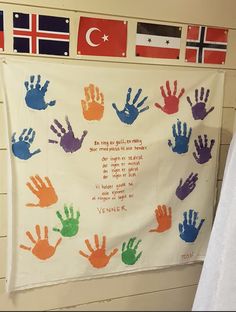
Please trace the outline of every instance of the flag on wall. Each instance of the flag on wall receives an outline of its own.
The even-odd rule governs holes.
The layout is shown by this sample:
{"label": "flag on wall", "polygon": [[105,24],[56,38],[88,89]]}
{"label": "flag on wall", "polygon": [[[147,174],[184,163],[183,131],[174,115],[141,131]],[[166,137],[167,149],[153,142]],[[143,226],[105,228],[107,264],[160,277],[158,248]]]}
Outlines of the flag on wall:
{"label": "flag on wall", "polygon": [[228,29],[211,27],[200,26],[188,25],[187,36],[186,49],[185,58],[187,62],[199,63],[214,64],[224,64],[225,62],[227,47]]}
{"label": "flag on wall", "polygon": [[25,53],[67,56],[69,55],[69,18],[34,14],[28,14],[13,12],[13,38],[14,52]]}
{"label": "flag on wall", "polygon": [[84,17],[80,17],[79,27],[78,34],[78,40],[77,51],[79,55],[92,55],[103,56],[122,57],[126,57],[127,37],[127,23],[126,21],[95,18]]}
{"label": "flag on wall", "polygon": [[136,47],[136,56],[158,58],[175,59],[179,59],[180,47],[181,32],[182,28],[180,27],[165,25],[153,24],[147,23],[143,23],[137,22]]}
{"label": "flag on wall", "polygon": [[3,15],[3,11],[0,11],[0,51],[3,51],[4,49],[4,26]]}

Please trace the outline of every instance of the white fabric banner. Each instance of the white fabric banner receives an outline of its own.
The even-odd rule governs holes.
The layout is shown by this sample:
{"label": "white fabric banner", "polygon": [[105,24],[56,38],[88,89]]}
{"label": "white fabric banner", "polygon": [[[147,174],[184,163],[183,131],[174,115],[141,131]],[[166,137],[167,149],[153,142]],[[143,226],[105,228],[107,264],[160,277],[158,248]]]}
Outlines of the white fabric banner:
{"label": "white fabric banner", "polygon": [[135,68],[126,64],[89,66],[76,63],[65,64],[18,60],[9,58],[2,64],[8,127],[9,155],[12,168],[12,181],[9,202],[10,223],[8,240],[9,264],[7,280],[9,291],[29,288],[80,279],[93,278],[160,268],[203,260],[211,229],[214,203],[223,96],[224,73],[215,70],[179,69],[151,69]]}
{"label": "white fabric banner", "polygon": [[236,254],[235,238],[236,232],[235,214],[236,200],[236,133],[235,133],[231,142],[227,158],[219,202],[210,238],[202,271],[192,309],[194,311],[235,311],[236,305],[236,299],[235,295],[236,289],[236,270],[235,272]]}

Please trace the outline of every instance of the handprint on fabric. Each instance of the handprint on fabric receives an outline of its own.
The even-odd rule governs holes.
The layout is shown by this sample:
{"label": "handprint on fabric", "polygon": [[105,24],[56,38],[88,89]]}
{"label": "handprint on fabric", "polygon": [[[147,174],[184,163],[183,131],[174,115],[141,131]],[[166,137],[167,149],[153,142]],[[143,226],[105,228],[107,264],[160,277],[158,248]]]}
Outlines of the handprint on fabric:
{"label": "handprint on fabric", "polygon": [[212,158],[211,151],[214,145],[215,141],[214,139],[211,140],[210,145],[209,147],[208,144],[208,138],[206,134],[204,134],[204,143],[201,135],[198,136],[198,142],[195,138],[194,142],[196,150],[196,152],[193,152],[193,155],[197,163],[202,164],[206,163],[207,162]]}
{"label": "handprint on fabric", "polygon": [[206,219],[201,219],[201,220],[198,226],[196,228],[196,225],[198,217],[198,212],[195,211],[190,209],[189,212],[189,216],[187,216],[187,212],[185,212],[183,213],[184,217],[183,224],[181,223],[179,223],[179,228],[180,238],[186,242],[190,243],[195,241],[203,224],[205,220]]}
{"label": "handprint on fabric", "polygon": [[184,93],[186,89],[182,88],[178,96],[176,96],[177,92],[177,80],[174,81],[174,88],[173,93],[171,92],[169,80],[166,81],[166,85],[167,95],[166,93],[163,86],[160,87],[162,96],[164,99],[164,104],[162,107],[159,103],[155,103],[155,106],[160,109],[167,114],[173,114],[178,112],[179,110],[179,103],[180,99]]}
{"label": "handprint on fabric", "polygon": [[41,237],[41,233],[40,226],[36,224],[35,228],[37,237],[35,240],[30,231],[26,231],[26,235],[29,239],[34,245],[34,247],[28,247],[22,244],[21,243],[20,248],[27,251],[31,251],[34,256],[41,260],[46,260],[50,258],[54,255],[56,250],[58,246],[61,242],[62,238],[58,239],[57,243],[53,246],[49,244],[48,237],[48,227],[44,225],[44,238]]}
{"label": "handprint on fabric", "polygon": [[89,84],[89,86],[84,88],[85,96],[85,100],[81,100],[82,109],[83,111],[83,115],[86,120],[101,120],[103,116],[104,110],[104,97],[103,93],[99,91],[99,88],[94,86],[94,84]]}
{"label": "handprint on fabric", "polygon": [[203,120],[208,114],[214,110],[214,107],[209,108],[208,112],[206,109],[206,103],[207,103],[210,91],[208,88],[205,95],[205,99],[204,96],[204,89],[202,86],[200,93],[200,99],[198,93],[199,93],[198,89],[195,89],[195,102],[194,106],[189,96],[188,95],[187,100],[191,107],[193,118],[196,120]]}
{"label": "handprint on fabric", "polygon": [[166,231],[170,229],[172,224],[172,214],[171,207],[168,207],[168,210],[166,205],[158,205],[157,209],[155,211],[157,226],[155,229],[152,229],[148,232],[156,232],[161,233]]}
{"label": "handprint on fabric", "polygon": [[133,265],[138,261],[142,254],[142,252],[141,252],[138,254],[137,255],[137,250],[139,245],[141,241],[142,240],[138,240],[138,241],[134,246],[134,243],[136,239],[136,237],[133,237],[132,239],[131,237],[126,247],[126,242],[123,243],[122,248],[122,262],[128,265]]}
{"label": "handprint on fabric", "polygon": [[64,220],[63,218],[59,210],[58,212],[57,210],[56,214],[60,221],[61,221],[62,227],[61,229],[54,227],[53,230],[54,231],[61,233],[62,236],[67,237],[71,237],[75,236],[78,232],[79,228],[79,219],[80,215],[79,211],[76,211],[76,216],[74,216],[74,211],[73,206],[71,206],[68,208],[65,204],[64,206],[64,210],[65,216]]}
{"label": "handprint on fabric", "polygon": [[[63,127],[61,123],[56,119],[54,119],[54,122],[55,126],[52,124],[49,128],[56,134],[59,139],[55,140],[49,139],[48,142],[54,144],[60,144],[60,145],[66,153],[72,153],[78,151],[82,146],[84,139],[88,132],[85,129],[80,139],[79,138],[75,138],[74,133],[72,129],[72,127],[67,116],[66,116],[65,120],[67,125],[67,130]],[[55,125],[56,126],[58,127],[56,129]]]}
{"label": "handprint on fabric", "polygon": [[12,136],[12,151],[15,157],[16,156],[18,158],[23,160],[27,160],[33,156],[41,152],[41,151],[39,148],[33,152],[30,151],[31,146],[34,141],[36,132],[31,128],[27,129],[29,130],[25,129],[24,128],[21,134],[17,140],[15,131]]}
{"label": "handprint on fabric", "polygon": [[36,177],[32,176],[30,178],[32,183],[28,182],[26,184],[27,186],[34,195],[36,195],[39,200],[38,204],[33,203],[29,203],[25,205],[28,207],[39,207],[43,208],[48,207],[54,204],[58,201],[58,197],[52,184],[49,178],[45,176],[45,179],[47,183],[45,183],[39,175],[34,176]]}
{"label": "handprint on fabric", "polygon": [[196,181],[198,180],[198,174],[193,174],[193,172],[192,172],[187,179],[186,179],[183,184],[183,181],[181,177],[180,182],[176,190],[176,195],[179,199],[184,200],[194,189],[196,185]]}
{"label": "handprint on fabric", "polygon": [[176,131],[176,127],[175,123],[172,127],[173,136],[175,141],[174,145],[171,141],[172,140],[168,140],[168,144],[172,149],[173,152],[180,154],[186,153],[188,152],[189,144],[190,137],[192,132],[192,128],[190,126],[188,133],[187,132],[187,125],[185,121],[183,124],[183,130],[181,129],[182,127],[182,123],[178,119],[177,124],[177,130],[179,131]]}
{"label": "handprint on fabric", "polygon": [[[132,88],[129,88],[127,93],[126,102],[123,110],[119,111],[115,103],[112,104],[112,105],[116,112],[118,117],[123,123],[131,125],[136,120],[140,113],[141,113],[149,109],[149,106],[148,106],[141,108],[148,97],[147,96],[142,99],[139,103],[137,103],[141,94],[142,90],[141,88],[139,89],[138,90],[132,102],[133,103],[130,103]],[[139,109],[140,107],[140,111]]]}
{"label": "handprint on fabric", "polygon": [[117,253],[118,249],[116,248],[108,255],[106,255],[106,236],[103,236],[102,240],[102,244],[100,248],[99,243],[98,235],[96,233],[94,236],[95,245],[95,249],[92,247],[88,239],[85,240],[85,243],[87,247],[90,252],[90,255],[88,255],[82,251],[81,250],[79,251],[80,255],[81,255],[89,260],[90,264],[95,268],[99,269],[104,267],[107,266],[111,258],[112,257]]}
{"label": "handprint on fabric", "polygon": [[27,92],[25,97],[25,101],[28,107],[29,107],[36,110],[44,110],[49,106],[54,106],[57,102],[54,100],[47,103],[46,103],[45,99],[45,95],[47,91],[49,83],[48,79],[44,84],[42,87],[40,83],[41,81],[41,75],[37,75],[37,81],[35,84],[35,76],[33,75],[31,76],[30,77],[30,83],[27,81],[25,81],[25,87]]}

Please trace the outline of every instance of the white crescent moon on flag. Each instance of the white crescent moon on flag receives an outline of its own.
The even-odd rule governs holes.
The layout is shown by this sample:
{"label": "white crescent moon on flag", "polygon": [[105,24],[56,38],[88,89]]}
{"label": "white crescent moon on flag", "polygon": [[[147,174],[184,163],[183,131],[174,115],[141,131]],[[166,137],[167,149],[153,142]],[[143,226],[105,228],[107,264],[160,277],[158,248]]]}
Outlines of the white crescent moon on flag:
{"label": "white crescent moon on flag", "polygon": [[99,43],[100,44],[96,44],[92,42],[90,37],[93,31],[98,31],[100,32],[101,30],[95,27],[91,27],[93,28],[88,29],[86,33],[86,40],[89,45],[93,47],[95,47],[99,45],[101,44]]}

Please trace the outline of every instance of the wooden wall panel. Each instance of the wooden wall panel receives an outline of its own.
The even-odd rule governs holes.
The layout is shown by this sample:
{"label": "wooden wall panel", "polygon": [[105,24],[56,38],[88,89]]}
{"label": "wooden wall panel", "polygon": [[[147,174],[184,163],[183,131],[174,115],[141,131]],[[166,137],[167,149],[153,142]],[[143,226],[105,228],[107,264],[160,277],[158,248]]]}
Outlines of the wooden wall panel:
{"label": "wooden wall panel", "polygon": [[[173,267],[169,269],[136,273],[137,274],[128,274],[110,278],[104,278],[66,283],[48,287],[42,287],[16,293],[11,300],[5,292],[5,281],[0,278],[0,310],[12,310],[16,311],[31,310],[47,310],[55,308],[65,308],[69,306],[74,306],[80,304],[85,304],[89,302],[108,300],[112,298],[132,296],[138,294],[149,293],[186,286],[197,284],[202,267],[201,263],[192,265]],[[183,301],[182,305],[183,309],[185,305]],[[161,305],[164,306],[164,301]],[[1,253],[1,245],[0,250]]]}
{"label": "wooden wall panel", "polygon": [[[80,305],[73,307],[67,307],[66,309],[62,309],[50,310],[53,311],[157,311],[157,306],[159,311],[191,311],[192,304],[195,294],[197,285],[193,285],[189,286],[183,287],[167,290],[164,290],[160,292],[152,292],[147,294],[143,294],[126,297],[112,299]],[[185,304],[183,309],[183,299],[184,297]]]}

